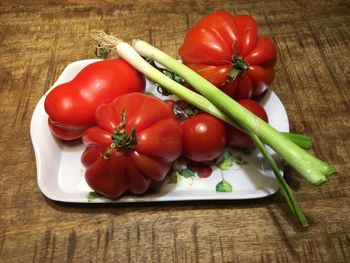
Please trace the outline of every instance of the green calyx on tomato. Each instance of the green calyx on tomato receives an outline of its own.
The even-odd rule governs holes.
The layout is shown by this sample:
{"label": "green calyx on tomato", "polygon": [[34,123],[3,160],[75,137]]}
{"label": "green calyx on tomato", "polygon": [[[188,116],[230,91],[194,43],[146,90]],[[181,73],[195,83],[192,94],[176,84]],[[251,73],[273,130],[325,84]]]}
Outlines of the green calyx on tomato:
{"label": "green calyx on tomato", "polygon": [[249,69],[249,64],[245,61],[243,57],[238,57],[237,53],[232,56],[232,63],[231,61],[232,69],[233,70],[228,73],[228,81],[230,81],[235,80],[238,75]]}
{"label": "green calyx on tomato", "polygon": [[174,102],[173,107],[173,111],[176,117],[180,120],[185,120],[199,113],[199,109],[194,106],[191,104],[183,100],[178,100]]}
{"label": "green calyx on tomato", "polygon": [[132,128],[131,133],[131,135],[128,133],[125,127],[126,123],[126,115],[124,109],[121,114],[121,123],[117,125],[114,129],[112,136],[111,135],[112,142],[104,157],[106,159],[110,158],[110,153],[112,149],[116,148],[121,149],[130,149],[137,145],[136,131],[135,128]]}

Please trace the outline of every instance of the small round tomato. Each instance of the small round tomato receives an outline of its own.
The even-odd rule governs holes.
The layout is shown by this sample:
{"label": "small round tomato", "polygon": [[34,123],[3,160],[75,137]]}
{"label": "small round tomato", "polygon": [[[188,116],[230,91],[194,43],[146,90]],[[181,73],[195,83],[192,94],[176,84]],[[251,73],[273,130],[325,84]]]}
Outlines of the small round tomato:
{"label": "small round tomato", "polygon": [[[235,147],[244,148],[248,148],[254,146],[254,144],[249,135],[238,129],[229,125],[226,126],[227,136],[227,140],[228,144]],[[253,100],[249,99],[244,99],[237,102],[254,114],[266,122],[268,122],[268,116],[266,112],[262,106],[257,102]]]}
{"label": "small round tomato", "polygon": [[204,113],[195,115],[188,119],[182,122],[181,126],[183,135],[183,155],[187,158],[193,161],[200,162],[206,162],[211,161],[218,157],[224,149],[226,142],[226,134],[225,125],[219,120],[211,115]]}
{"label": "small round tomato", "polygon": [[206,178],[210,177],[212,174],[213,170],[210,165],[206,163],[202,163],[190,161],[187,165],[187,168],[193,171],[197,172],[198,176],[203,179]]}

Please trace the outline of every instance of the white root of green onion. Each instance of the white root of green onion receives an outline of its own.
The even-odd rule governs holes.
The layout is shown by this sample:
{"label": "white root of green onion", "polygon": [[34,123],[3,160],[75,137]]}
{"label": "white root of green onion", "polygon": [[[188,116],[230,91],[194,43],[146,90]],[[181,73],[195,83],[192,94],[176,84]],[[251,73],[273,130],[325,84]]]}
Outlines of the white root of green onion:
{"label": "white root of green onion", "polygon": [[[264,143],[268,145],[288,163],[314,185],[319,185],[326,181],[326,177],[336,171],[333,167],[315,157],[299,147],[284,136],[272,127],[254,115],[202,77],[175,59],[145,42],[137,39],[133,44],[134,48],[128,44],[115,37],[108,35],[103,32],[95,32],[92,37],[101,45],[116,50],[119,56],[124,59],[139,71],[153,81],[166,88],[174,94],[201,109],[219,118],[232,124],[236,123],[245,130],[248,134],[255,135]],[[161,64],[171,71],[184,79],[203,96],[191,91],[178,83],[167,77],[144,60],[141,56],[147,57]]]}

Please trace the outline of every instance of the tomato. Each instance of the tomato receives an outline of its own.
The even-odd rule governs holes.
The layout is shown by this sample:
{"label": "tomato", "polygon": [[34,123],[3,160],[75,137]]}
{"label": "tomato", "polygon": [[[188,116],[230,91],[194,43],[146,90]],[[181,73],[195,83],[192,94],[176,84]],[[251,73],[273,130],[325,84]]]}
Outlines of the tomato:
{"label": "tomato", "polygon": [[212,174],[213,170],[209,164],[196,162],[195,162],[192,161],[187,164],[187,168],[197,173],[198,175],[198,177],[202,178],[202,179],[210,177]]}
{"label": "tomato", "polygon": [[174,107],[175,101],[171,99],[167,99],[163,101],[172,109]]}
{"label": "tomato", "polygon": [[236,16],[232,16],[228,13],[223,11],[218,11],[204,17],[200,20],[191,28],[187,32],[182,45],[179,50],[179,54],[184,64],[185,64],[236,100],[248,98],[262,94],[272,82],[274,78],[274,68],[277,58],[277,52],[274,44],[270,38],[266,36],[258,36],[258,30],[255,20],[250,16],[244,15]]}
{"label": "tomato", "polygon": [[[238,129],[229,125],[226,125],[227,135],[227,143],[232,146],[242,148],[248,148],[254,146],[254,144],[249,135]],[[237,102],[254,114],[266,122],[268,122],[268,116],[266,112],[262,106],[257,102],[253,100],[249,99],[244,99]]]}
{"label": "tomato", "polygon": [[206,162],[211,161],[218,157],[224,149],[226,142],[226,133],[224,124],[219,120],[211,115],[205,113],[201,113],[193,116],[186,120],[181,123],[182,130],[183,136],[183,155],[187,158],[194,161],[199,162]]}
{"label": "tomato", "polygon": [[92,189],[108,198],[114,199],[119,197],[128,190],[135,194],[143,194],[148,190],[153,182],[159,182],[164,179],[172,164],[182,153],[182,133],[181,128],[171,109],[166,103],[155,97],[141,93],[131,93],[117,97],[112,103],[100,105],[96,111],[96,125],[86,130],[82,138],[86,148],[81,159],[85,168],[85,180]]}
{"label": "tomato", "polygon": [[110,103],[117,97],[123,94],[133,92],[143,92],[145,88],[145,80],[143,76],[124,60],[119,59],[101,61],[90,64],[81,70],[74,79],[55,88],[48,94],[45,100],[45,109],[49,117],[49,126],[53,134],[57,137],[64,140],[73,140],[81,137],[84,131],[95,123],[94,117],[97,107],[104,103]]}

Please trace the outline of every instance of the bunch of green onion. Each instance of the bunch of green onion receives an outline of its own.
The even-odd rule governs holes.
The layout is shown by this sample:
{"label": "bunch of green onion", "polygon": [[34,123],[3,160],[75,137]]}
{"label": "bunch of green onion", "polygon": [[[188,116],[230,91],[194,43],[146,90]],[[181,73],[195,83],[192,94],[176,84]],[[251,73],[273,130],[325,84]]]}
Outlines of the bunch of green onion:
{"label": "bunch of green onion", "polygon": [[[125,60],[152,81],[157,83],[171,92],[202,110],[209,113],[226,122],[245,131],[252,139],[258,148],[271,166],[274,172],[282,192],[286,199],[293,213],[304,227],[309,225],[303,213],[296,200],[292,191],[285,181],[273,159],[264,146],[268,145],[290,165],[302,175],[311,183],[317,187],[326,181],[328,176],[336,172],[332,166],[320,160],[305,150],[310,142],[306,137],[290,134],[281,133],[243,107],[234,100],[213,85],[205,79],[177,60],[147,43],[141,40],[134,40],[132,46],[116,37],[107,34],[101,31],[94,31],[92,36],[99,46],[108,49],[115,49],[119,56]],[[150,65],[143,57],[156,61],[191,85],[198,93],[192,91],[168,77],[158,70]]]}

